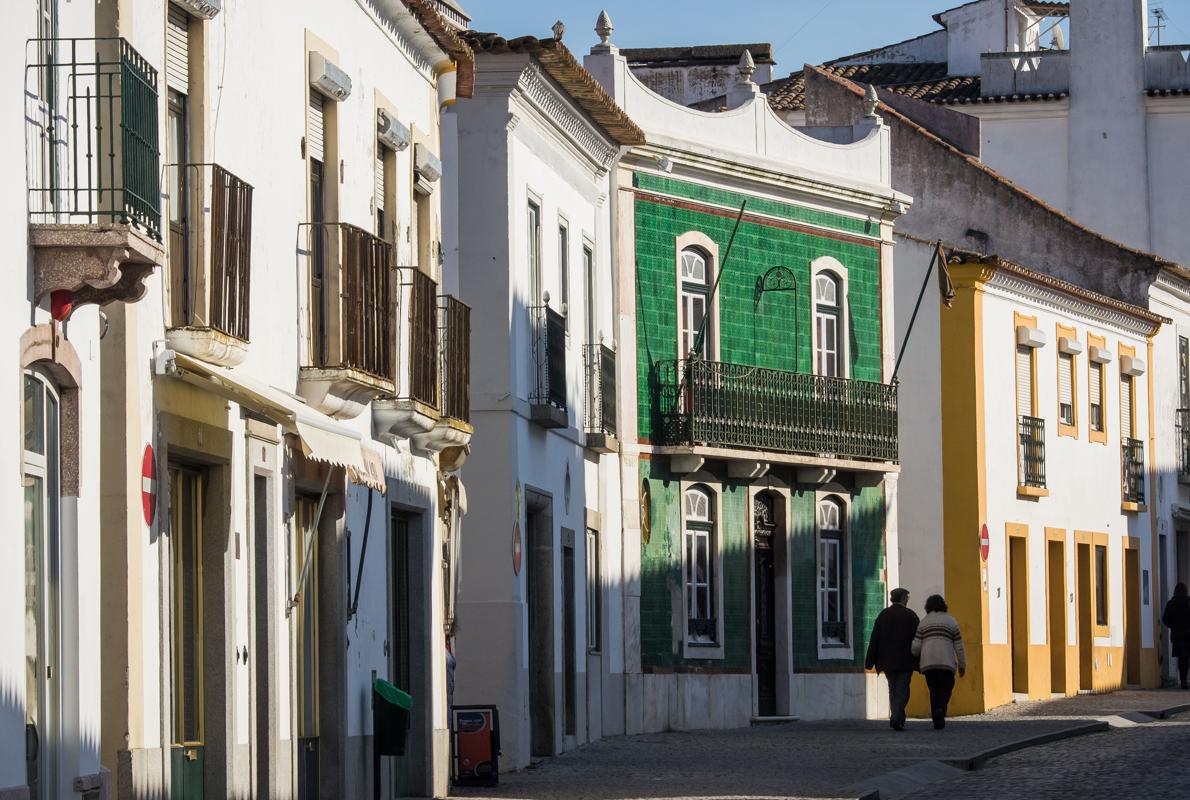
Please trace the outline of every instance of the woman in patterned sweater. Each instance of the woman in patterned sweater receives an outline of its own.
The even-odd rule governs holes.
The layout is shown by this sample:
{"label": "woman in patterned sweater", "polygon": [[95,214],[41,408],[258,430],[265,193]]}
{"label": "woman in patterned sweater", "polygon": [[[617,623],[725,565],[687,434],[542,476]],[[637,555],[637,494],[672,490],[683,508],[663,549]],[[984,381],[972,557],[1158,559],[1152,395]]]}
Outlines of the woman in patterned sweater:
{"label": "woman in patterned sweater", "polygon": [[929,689],[934,729],[944,729],[947,708],[955,683],[955,672],[960,678],[964,675],[966,666],[965,651],[959,626],[956,620],[947,613],[948,607],[942,596],[935,594],[927,598],[925,605],[926,616],[919,623],[912,646],[912,654],[919,657],[919,669],[924,674]]}

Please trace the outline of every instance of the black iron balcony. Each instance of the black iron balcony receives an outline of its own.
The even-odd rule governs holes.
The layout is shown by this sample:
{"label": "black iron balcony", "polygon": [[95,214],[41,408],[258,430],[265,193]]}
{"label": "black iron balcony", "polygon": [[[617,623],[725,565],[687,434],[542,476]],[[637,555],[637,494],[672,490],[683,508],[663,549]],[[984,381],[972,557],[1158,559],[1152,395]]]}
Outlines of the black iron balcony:
{"label": "black iron balcony", "polygon": [[562,315],[547,306],[530,307],[531,362],[533,383],[530,394],[531,416],[534,422],[548,428],[564,427],[568,424],[566,378],[566,322]]}
{"label": "black iron balcony", "polygon": [[143,293],[143,280],[162,259],[161,205],[158,115],[158,78],[156,70],[124,39],[116,38],[30,39],[27,50],[25,87],[26,168],[31,241],[35,250],[35,296],[66,291],[74,305],[138,299]]}
{"label": "black iron balcony", "polygon": [[439,393],[438,303],[437,284],[430,276],[416,268],[409,268],[402,271],[408,280],[408,320],[410,328],[408,357],[409,365],[409,381],[407,389],[407,397],[432,408],[439,408]]}
{"label": "black iron balcony", "polygon": [[1023,415],[1018,418],[1018,486],[1036,489],[1046,489],[1045,429],[1045,419]]}
{"label": "black iron balcony", "polygon": [[306,249],[299,249],[299,258],[308,258],[308,322],[309,364],[299,372],[299,392],[312,406],[339,418],[356,417],[373,398],[392,395],[396,374],[391,286],[392,245],[358,227],[342,223],[307,223],[300,227],[308,236]]}
{"label": "black iron balcony", "polygon": [[588,448],[602,452],[616,451],[617,414],[616,350],[600,343],[584,345],[586,418],[585,429]]}
{"label": "black iron balcony", "polygon": [[[167,165],[168,180],[172,197],[169,230],[171,329],[185,329],[174,334],[184,352],[191,351],[183,341],[198,346],[207,341],[212,349],[245,351],[241,344],[249,341],[250,277],[253,187],[217,164]],[[228,358],[212,355],[217,362],[226,363]],[[223,337],[211,337],[209,331],[215,331]],[[207,357],[201,352],[192,352],[197,357]],[[236,342],[227,342],[224,337],[231,337]]]}
{"label": "black iron balcony", "polygon": [[838,458],[893,462],[898,460],[897,385],[853,380],[694,359],[658,363],[659,430],[657,444],[735,447]]}
{"label": "black iron balcony", "polygon": [[1123,501],[1129,503],[1142,504],[1146,503],[1144,468],[1144,446],[1142,441],[1124,436],[1121,443],[1122,449],[1122,489]]}
{"label": "black iron balcony", "polygon": [[469,423],[470,324],[470,307],[453,296],[445,295],[440,297],[440,362],[442,413],[443,418]]}
{"label": "black iron balcony", "polygon": [[1176,414],[1177,441],[1179,449],[1178,473],[1180,483],[1190,483],[1190,409],[1177,409]]}

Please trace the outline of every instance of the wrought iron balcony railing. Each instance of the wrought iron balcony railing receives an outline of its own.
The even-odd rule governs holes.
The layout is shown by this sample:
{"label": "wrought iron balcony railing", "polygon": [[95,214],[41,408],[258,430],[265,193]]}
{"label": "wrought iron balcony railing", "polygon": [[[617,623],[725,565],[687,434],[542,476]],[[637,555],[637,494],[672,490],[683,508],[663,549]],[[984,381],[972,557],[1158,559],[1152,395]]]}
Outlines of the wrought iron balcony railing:
{"label": "wrought iron balcony railing", "polygon": [[535,380],[531,391],[530,402],[534,405],[548,405],[565,410],[567,402],[566,381],[566,325],[564,316],[547,306],[536,306],[529,309],[532,341],[532,363],[535,374]]}
{"label": "wrought iron balcony railing", "polygon": [[167,165],[167,176],[172,198],[169,229],[169,248],[171,292],[171,316],[174,326],[208,327],[245,342],[249,340],[250,322],[250,281],[253,187],[217,164]]}
{"label": "wrought iron balcony railing", "polygon": [[470,307],[453,296],[444,295],[439,297],[440,305],[440,387],[442,403],[441,409],[443,417],[469,423],[470,326]]}
{"label": "wrought iron balcony railing", "polygon": [[31,223],[89,224],[104,222],[133,223],[158,242],[162,239],[158,114],[158,72],[123,38],[30,39],[26,70],[25,117],[30,219]]}
{"label": "wrought iron balcony railing", "polygon": [[392,248],[390,244],[360,228],[346,223],[309,223],[306,227],[309,233],[310,285],[310,335],[313,365],[317,367],[355,369],[388,381],[395,379],[391,300]]}
{"label": "wrought iron balcony railing", "polygon": [[828,377],[727,363],[691,359],[658,363],[659,443],[737,447],[843,458],[893,462],[898,460],[897,385]]}
{"label": "wrought iron balcony railing", "polygon": [[1176,414],[1177,439],[1179,450],[1179,458],[1178,465],[1180,482],[1190,482],[1190,409],[1177,409]]}
{"label": "wrought iron balcony railing", "polygon": [[1146,503],[1144,468],[1144,446],[1141,440],[1125,437],[1121,441],[1122,451],[1122,493],[1124,501],[1141,504]]}
{"label": "wrought iron balcony railing", "polygon": [[1018,486],[1046,489],[1045,428],[1045,420],[1031,416],[1021,415],[1018,424]]}
{"label": "wrought iron balcony railing", "polygon": [[586,415],[585,428],[586,432],[615,436],[617,432],[617,411],[616,350],[599,343],[584,345]]}
{"label": "wrought iron balcony railing", "polygon": [[429,275],[415,267],[401,268],[404,279],[403,288],[407,289],[407,313],[409,332],[407,356],[408,360],[408,380],[404,396],[436,409],[439,409],[439,367],[440,355],[438,339],[439,333],[437,284]]}

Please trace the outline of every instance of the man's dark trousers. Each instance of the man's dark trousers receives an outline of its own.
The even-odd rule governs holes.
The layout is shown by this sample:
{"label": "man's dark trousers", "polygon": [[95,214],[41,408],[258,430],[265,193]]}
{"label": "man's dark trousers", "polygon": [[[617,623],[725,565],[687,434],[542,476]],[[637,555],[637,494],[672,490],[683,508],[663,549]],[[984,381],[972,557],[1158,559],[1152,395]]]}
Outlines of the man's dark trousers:
{"label": "man's dark trousers", "polygon": [[887,671],[885,677],[888,683],[890,714],[890,722],[896,725],[904,725],[906,718],[906,706],[910,697],[910,685],[913,672],[909,670]]}

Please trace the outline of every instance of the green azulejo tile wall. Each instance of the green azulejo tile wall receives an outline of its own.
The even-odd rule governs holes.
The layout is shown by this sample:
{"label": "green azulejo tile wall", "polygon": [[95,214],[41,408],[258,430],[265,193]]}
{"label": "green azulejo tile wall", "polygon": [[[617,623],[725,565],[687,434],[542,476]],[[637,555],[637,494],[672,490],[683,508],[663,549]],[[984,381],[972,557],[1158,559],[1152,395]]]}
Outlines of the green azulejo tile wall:
{"label": "green azulejo tile wall", "polygon": [[[650,440],[656,420],[658,363],[678,359],[678,268],[677,237],[692,230],[703,233],[718,245],[721,258],[726,258],[716,300],[719,349],[717,360],[744,365],[803,372],[812,371],[811,263],[826,255],[839,261],[847,271],[848,301],[847,315],[851,378],[878,382],[881,378],[880,255],[878,241],[867,233],[867,221],[752,197],[748,209],[775,219],[746,218],[739,228],[729,257],[726,252],[736,215],[712,203],[729,203],[742,195],[670,179],[638,174],[635,208],[639,434],[643,440]],[[793,290],[757,293],[757,280],[777,265],[791,270],[796,284]],[[643,190],[662,191],[685,198],[681,203],[653,196]],[[819,231],[805,226],[811,224],[836,229]]]}
{"label": "green azulejo tile wall", "polygon": [[[715,528],[721,560],[715,587],[721,595],[723,659],[686,658],[683,654],[683,538],[681,514],[682,482],[691,478],[670,473],[661,458],[640,460],[641,479],[648,488],[651,527],[648,541],[642,543],[640,626],[642,667],[646,670],[695,668],[740,672],[750,671],[752,641],[749,483],[728,479],[722,465],[712,467],[705,480],[719,495]],[[791,615],[777,624],[789,626],[792,636],[794,669],[862,666],[867,637],[875,617],[883,607],[886,588],[881,577],[885,566],[883,488],[878,487],[840,494],[848,509],[846,523],[846,560],[850,569],[848,600],[852,657],[849,662],[831,658],[818,659],[818,581],[816,507],[819,494],[815,488],[801,487],[790,492],[790,527],[787,560],[791,583]]]}

